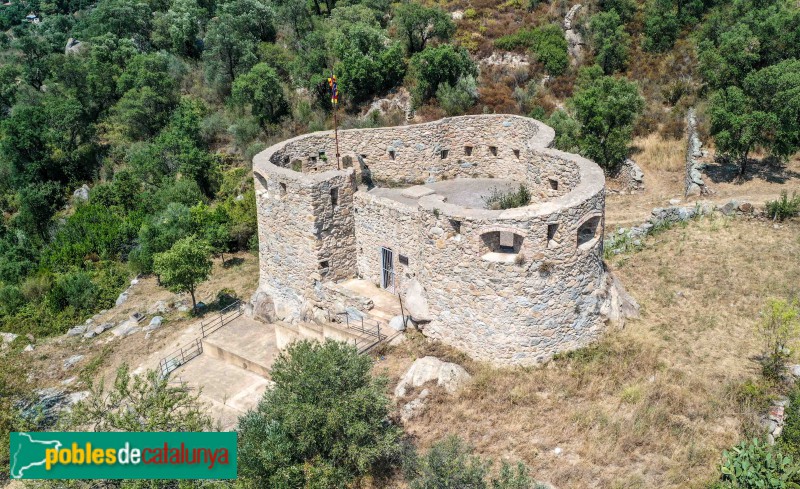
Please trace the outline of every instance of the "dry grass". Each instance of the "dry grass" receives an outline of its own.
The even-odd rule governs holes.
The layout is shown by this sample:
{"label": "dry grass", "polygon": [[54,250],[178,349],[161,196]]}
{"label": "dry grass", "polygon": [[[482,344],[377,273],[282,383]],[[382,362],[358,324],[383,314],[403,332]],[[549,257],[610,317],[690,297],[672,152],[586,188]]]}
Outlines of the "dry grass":
{"label": "dry grass", "polygon": [[[721,451],[738,441],[747,432],[755,407],[741,401],[742,383],[759,377],[758,344],[752,330],[766,298],[799,293],[797,278],[800,273],[800,222],[777,228],[765,222],[716,218],[698,221],[650,237],[645,249],[617,263],[619,276],[642,305],[642,316],[592,347],[561,358],[540,369],[499,370],[468,361],[463,364],[475,375],[471,386],[452,399],[436,394],[425,412],[406,427],[423,447],[453,432],[471,442],[483,456],[527,462],[535,476],[560,488],[680,488],[703,487],[714,478]],[[411,341],[388,354],[377,366],[396,379],[416,356],[429,353],[425,343]],[[563,450],[560,456],[552,452],[557,446]]]}
{"label": "dry grass", "polygon": [[653,171],[680,172],[684,171],[685,166],[686,142],[680,139],[664,139],[656,132],[644,137],[636,139],[633,144],[635,154],[634,157],[638,164],[644,168]]}

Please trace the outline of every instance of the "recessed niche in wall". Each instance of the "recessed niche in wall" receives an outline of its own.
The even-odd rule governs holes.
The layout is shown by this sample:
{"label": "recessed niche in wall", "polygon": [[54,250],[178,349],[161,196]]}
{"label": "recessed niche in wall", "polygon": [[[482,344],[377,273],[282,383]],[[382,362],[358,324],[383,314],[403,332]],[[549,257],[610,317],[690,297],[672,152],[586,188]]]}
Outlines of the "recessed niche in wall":
{"label": "recessed niche in wall", "polygon": [[489,151],[493,156],[497,156],[498,152],[497,151],[497,147],[495,146],[489,146]]}
{"label": "recessed niche in wall", "polygon": [[482,249],[482,258],[487,261],[506,263],[514,263],[522,247],[524,236],[516,234],[510,231],[490,231],[481,235]]}
{"label": "recessed niche in wall", "polygon": [[391,159],[394,160],[396,155],[396,153],[394,149],[390,149],[388,152]]}
{"label": "recessed niche in wall", "polygon": [[400,254],[398,258],[399,259],[399,263],[402,265],[408,266],[409,264],[409,260],[407,256]]}
{"label": "recessed niche in wall", "polygon": [[554,190],[558,190],[559,184],[558,180],[557,180],[553,178],[548,178],[548,181],[551,189]]}
{"label": "recessed niche in wall", "polygon": [[325,260],[319,262],[319,267],[320,275],[324,277],[325,276],[329,273],[329,261]]}
{"label": "recessed niche in wall", "polygon": [[461,232],[461,221],[452,219],[449,219],[450,224],[456,234],[460,234]]}
{"label": "recessed niche in wall", "polygon": [[580,225],[577,232],[577,246],[581,249],[586,249],[592,247],[596,241],[600,222],[600,216],[593,216]]}
{"label": "recessed niche in wall", "polygon": [[464,153],[466,156],[470,156],[472,155],[473,147],[471,146],[464,146]]}
{"label": "recessed niche in wall", "polygon": [[441,159],[446,159],[448,156],[449,150],[445,149],[443,149],[442,151],[441,149],[440,155]]}
{"label": "recessed niche in wall", "polygon": [[516,158],[520,159],[520,150],[518,149],[514,149],[513,152]]}
{"label": "recessed niche in wall", "polygon": [[560,244],[556,241],[557,231],[558,233],[559,224],[557,223],[549,223],[547,227],[547,239],[548,247],[554,247]]}
{"label": "recessed niche in wall", "polygon": [[310,164],[315,165],[317,161],[317,156],[311,156],[309,159]]}
{"label": "recessed niche in wall", "polygon": [[326,158],[326,152],[324,151],[319,151],[318,154],[320,160],[325,160]]}
{"label": "recessed niche in wall", "polygon": [[332,207],[336,207],[338,205],[339,191],[339,187],[335,187],[330,190],[330,195],[331,203]]}

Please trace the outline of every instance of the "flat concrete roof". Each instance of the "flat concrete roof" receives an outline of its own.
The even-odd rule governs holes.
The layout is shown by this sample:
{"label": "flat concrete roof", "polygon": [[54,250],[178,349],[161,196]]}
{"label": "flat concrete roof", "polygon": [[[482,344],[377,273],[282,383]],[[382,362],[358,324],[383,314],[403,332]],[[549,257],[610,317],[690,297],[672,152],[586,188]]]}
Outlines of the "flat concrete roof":
{"label": "flat concrete roof", "polygon": [[415,207],[420,198],[430,195],[439,195],[445,202],[461,207],[475,209],[486,209],[485,200],[495,191],[503,193],[517,190],[521,182],[507,179],[473,178],[456,178],[458,179],[447,180],[406,188],[389,188],[377,187],[369,190],[368,194],[392,200],[407,205]]}

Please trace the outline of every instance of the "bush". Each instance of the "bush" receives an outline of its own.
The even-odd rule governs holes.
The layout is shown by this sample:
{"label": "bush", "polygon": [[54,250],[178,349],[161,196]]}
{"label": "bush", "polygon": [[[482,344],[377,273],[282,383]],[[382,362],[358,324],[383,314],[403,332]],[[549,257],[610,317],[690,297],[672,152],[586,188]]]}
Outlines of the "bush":
{"label": "bush", "polygon": [[498,38],[495,42],[495,47],[505,50],[530,49],[539,62],[543,64],[548,73],[557,76],[563,73],[569,65],[568,50],[568,44],[559,26],[552,24],[542,27],[521,29],[515,33]]}
{"label": "bush", "polygon": [[800,471],[791,456],[784,454],[778,449],[754,439],[750,442],[743,442],[730,450],[723,452],[723,461],[720,469],[722,484],[717,486],[721,488],[725,487],[746,489],[753,488],[760,488],[787,489],[800,487],[797,483],[800,479]]}
{"label": "bush", "polygon": [[476,489],[545,489],[546,486],[536,483],[530,476],[527,468],[522,463],[512,466],[505,462],[502,463],[498,476],[487,480],[487,475],[492,464],[491,460],[484,460],[472,454],[472,448],[456,436],[450,436],[433,445],[425,456],[419,458],[413,450],[404,461],[404,474],[412,489],[436,489],[453,488]]}
{"label": "bush", "polygon": [[516,191],[502,192],[495,188],[492,189],[490,196],[484,198],[485,206],[487,209],[498,210],[502,210],[526,206],[530,203],[531,199],[530,191],[521,183],[519,187]]}
{"label": "bush", "polygon": [[800,306],[797,301],[789,302],[785,300],[771,299],[762,313],[762,319],[757,330],[764,344],[765,351],[762,363],[764,376],[770,379],[779,380],[783,373],[785,361],[790,357],[792,347],[796,344],[800,330]]}
{"label": "bush", "polygon": [[460,78],[471,76],[477,76],[477,69],[466,50],[448,45],[443,45],[435,48],[429,47],[413,56],[409,63],[409,74],[414,83],[412,91],[415,105],[419,106],[433,96],[440,85],[446,83],[454,86]]}
{"label": "bush", "polygon": [[466,76],[459,79],[454,87],[447,83],[440,84],[437,90],[436,95],[437,100],[448,116],[463,115],[469,108],[473,106],[478,95],[475,79],[471,76]]}
{"label": "bush", "polygon": [[776,220],[782,221],[789,218],[797,216],[800,212],[800,195],[799,197],[795,191],[789,199],[788,194],[785,190],[781,192],[781,196],[778,200],[772,201],[768,201],[766,204],[766,214]]}
{"label": "bush", "polygon": [[271,373],[275,388],[267,391],[255,410],[250,411],[239,419],[239,472],[256,487],[303,487],[334,488],[347,487],[354,480],[372,472],[374,468],[398,455],[400,430],[386,421],[389,411],[389,400],[386,396],[387,379],[371,376],[372,358],[359,354],[354,346],[332,341],[317,343],[303,341],[292,344],[274,363]]}

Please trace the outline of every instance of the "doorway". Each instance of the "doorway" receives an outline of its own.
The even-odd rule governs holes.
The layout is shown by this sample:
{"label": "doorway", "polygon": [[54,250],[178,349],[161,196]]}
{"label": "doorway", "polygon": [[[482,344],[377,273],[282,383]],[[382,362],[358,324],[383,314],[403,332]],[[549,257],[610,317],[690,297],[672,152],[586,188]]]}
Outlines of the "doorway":
{"label": "doorway", "polygon": [[393,256],[393,252],[390,248],[381,247],[381,267],[382,271],[381,276],[381,287],[393,293],[394,293],[395,283],[395,278]]}

